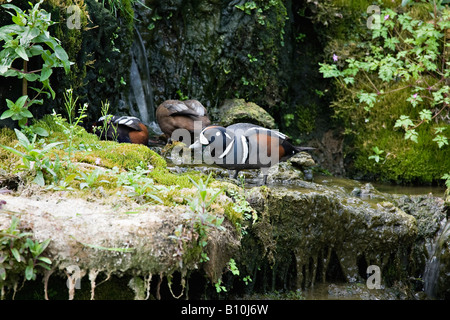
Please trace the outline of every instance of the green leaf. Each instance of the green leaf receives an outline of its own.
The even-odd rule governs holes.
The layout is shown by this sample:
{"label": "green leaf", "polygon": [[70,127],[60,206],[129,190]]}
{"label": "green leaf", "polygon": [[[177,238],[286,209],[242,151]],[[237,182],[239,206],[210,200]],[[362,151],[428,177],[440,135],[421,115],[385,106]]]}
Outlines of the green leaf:
{"label": "green leaf", "polygon": [[413,129],[411,130],[406,130],[405,137],[406,140],[410,139],[412,141],[416,143],[418,143],[418,133]]}
{"label": "green leaf", "polygon": [[21,108],[24,106],[26,101],[27,101],[28,97],[29,96],[25,95],[17,99],[17,102],[16,100],[15,105]]}
{"label": "green leaf", "polygon": [[445,145],[448,145],[448,141],[447,137],[440,135],[438,135],[432,140],[438,143],[439,148],[441,148]]}
{"label": "green leaf", "polygon": [[45,184],[45,182],[42,171],[37,171],[35,179],[32,181],[40,186],[44,186]]}
{"label": "green leaf", "polygon": [[25,118],[33,118],[33,116],[31,112],[27,109],[23,109],[20,113],[20,117],[21,116]]}
{"label": "green leaf", "polygon": [[39,79],[40,76],[38,74],[34,73],[26,73],[28,74],[23,74],[23,77],[28,80],[26,81],[33,82]]}
{"label": "green leaf", "polygon": [[43,137],[47,137],[49,135],[48,131],[41,127],[32,127],[32,131],[36,134]]}
{"label": "green leaf", "polygon": [[27,147],[30,145],[30,142],[24,133],[23,133],[19,130],[18,129],[14,129],[17,137],[19,141],[20,144],[26,148]]}
{"label": "green leaf", "polygon": [[16,262],[21,262],[21,257],[19,251],[15,248],[11,248],[11,252],[16,260],[18,261]]}
{"label": "green leaf", "polygon": [[59,45],[57,45],[54,50],[57,57],[59,59],[63,61],[67,61],[69,58],[65,50]]}
{"label": "green leaf", "polygon": [[427,109],[424,109],[420,111],[419,116],[420,114],[420,119],[426,121],[430,121],[432,118],[432,113],[431,111]]}
{"label": "green leaf", "polygon": [[441,133],[447,128],[445,127],[438,127],[434,128],[436,134]]}
{"label": "green leaf", "polygon": [[15,154],[19,156],[24,157],[27,155],[15,149],[8,146],[2,145],[0,143],[0,147]]}
{"label": "green leaf", "polygon": [[12,21],[17,25],[21,26],[25,26],[27,22],[26,18],[22,15],[17,15],[19,16],[14,16],[12,17]]}
{"label": "green leaf", "polygon": [[28,61],[29,61],[28,55],[26,53],[25,49],[23,47],[19,46],[15,49],[16,54],[20,56],[23,60]]}
{"label": "green leaf", "polygon": [[445,174],[440,178],[446,180],[445,183],[448,189],[449,187],[450,189],[450,174]]}
{"label": "green leaf", "polygon": [[35,277],[33,265],[30,264],[26,267],[25,272],[25,276],[27,280],[31,280]]}
{"label": "green leaf", "polygon": [[400,119],[397,120],[394,126],[395,127],[403,127],[406,131],[409,127],[414,126],[413,122],[410,120],[409,116],[403,115],[402,116],[401,114]]}
{"label": "green leaf", "polygon": [[1,120],[12,117],[13,114],[14,116],[14,111],[9,109],[10,110],[5,110],[7,111],[3,112],[0,118],[0,120]]}
{"label": "green leaf", "polygon": [[41,74],[40,79],[41,82],[46,80],[50,77],[53,72],[52,69],[51,69],[47,67],[43,67]]}
{"label": "green leaf", "polygon": [[24,14],[24,12],[18,7],[12,4],[3,4],[2,7],[7,9],[11,9],[15,10],[17,14]]}

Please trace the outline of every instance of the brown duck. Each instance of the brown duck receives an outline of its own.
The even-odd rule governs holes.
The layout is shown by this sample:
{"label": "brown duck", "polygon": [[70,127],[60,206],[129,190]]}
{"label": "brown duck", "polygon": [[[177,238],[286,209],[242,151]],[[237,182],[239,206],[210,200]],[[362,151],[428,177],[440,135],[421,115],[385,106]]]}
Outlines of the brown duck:
{"label": "brown duck", "polygon": [[156,118],[160,128],[167,140],[170,141],[173,133],[176,129],[187,129],[192,135],[194,132],[194,121],[201,121],[201,130],[211,124],[211,122],[208,116],[206,108],[197,100],[188,100],[184,101],[176,100],[166,100],[157,107],[156,114]]}

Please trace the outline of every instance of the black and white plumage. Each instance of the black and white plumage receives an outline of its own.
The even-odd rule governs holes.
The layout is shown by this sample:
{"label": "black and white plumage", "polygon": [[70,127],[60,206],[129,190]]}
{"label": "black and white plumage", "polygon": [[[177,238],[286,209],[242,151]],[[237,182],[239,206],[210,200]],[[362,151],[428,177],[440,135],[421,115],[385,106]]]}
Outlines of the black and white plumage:
{"label": "black and white plumage", "polygon": [[[147,127],[143,124],[139,118],[130,116],[119,116],[107,115],[99,118],[98,121],[93,124],[92,131],[100,137],[100,139],[105,140],[116,141],[122,143],[131,143],[147,145],[149,136]],[[107,122],[105,127],[105,121]]]}
{"label": "black and white plumage", "polygon": [[[208,146],[209,150],[206,155],[206,160],[221,167],[236,171],[234,177],[236,178],[239,171],[245,169],[263,169],[268,168],[281,161],[285,161],[300,151],[314,149],[309,147],[298,147],[294,146],[288,141],[288,137],[284,134],[276,130],[269,129],[256,125],[248,123],[237,123],[227,127],[215,126],[209,126],[202,130],[197,141],[189,147],[195,149],[195,148]],[[267,177],[267,172],[263,172],[264,176],[264,183],[266,183]]]}

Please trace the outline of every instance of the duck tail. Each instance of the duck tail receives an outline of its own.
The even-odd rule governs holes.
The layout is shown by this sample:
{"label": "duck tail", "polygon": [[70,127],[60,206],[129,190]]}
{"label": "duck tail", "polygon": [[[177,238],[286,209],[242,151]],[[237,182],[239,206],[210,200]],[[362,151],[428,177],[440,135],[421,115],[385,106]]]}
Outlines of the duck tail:
{"label": "duck tail", "polygon": [[296,151],[297,152],[305,151],[310,150],[314,150],[317,148],[311,147],[306,147],[298,146],[294,146],[294,148]]}

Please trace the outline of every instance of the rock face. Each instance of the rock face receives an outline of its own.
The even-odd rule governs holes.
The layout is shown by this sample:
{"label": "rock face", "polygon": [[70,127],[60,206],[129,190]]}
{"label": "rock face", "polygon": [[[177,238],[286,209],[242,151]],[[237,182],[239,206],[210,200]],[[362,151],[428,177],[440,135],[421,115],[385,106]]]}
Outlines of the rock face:
{"label": "rock face", "polygon": [[[89,280],[95,285],[95,278],[100,273],[120,276],[126,274],[151,279],[152,275],[162,275],[169,276],[176,271],[185,276],[187,271],[198,268],[200,252],[192,242],[181,242],[180,237],[186,237],[193,232],[191,222],[186,216],[189,209],[185,206],[176,207],[158,206],[140,206],[136,203],[127,203],[119,199],[113,203],[102,203],[101,201],[77,199],[56,196],[50,197],[40,196],[31,198],[1,195],[5,203],[0,214],[0,229],[7,229],[12,214],[20,216],[21,223],[31,231],[33,238],[41,242],[51,238],[46,254],[52,261],[52,272],[63,274],[77,270],[79,279],[89,274]],[[210,260],[202,265],[206,272],[215,281],[237,248],[239,243],[235,230],[229,223],[224,223],[224,228],[220,233],[213,230],[210,234],[210,245],[207,249]],[[184,230],[181,234],[176,233],[177,228]],[[73,291],[69,297],[73,298]]]}
{"label": "rock face", "polygon": [[[209,230],[206,250],[209,260],[203,263],[199,259],[201,250],[189,241],[195,233],[187,206],[142,205],[134,202],[125,202],[121,199],[80,199],[54,194],[49,197],[44,194],[18,197],[7,193],[2,194],[2,207],[0,213],[0,229],[7,228],[12,214],[20,216],[21,221],[39,242],[51,238],[45,255],[51,258],[54,273],[66,278],[65,272],[76,270],[91,281],[93,297],[97,274],[133,276],[133,282],[128,284],[135,290],[137,298],[148,298],[145,293],[153,275],[169,277],[174,273],[181,274],[181,294],[191,271],[198,270],[215,284],[221,277],[226,282],[223,272],[231,258],[235,259],[242,275],[251,275],[252,281],[246,290],[252,291],[308,288],[316,283],[365,282],[370,265],[380,268],[381,287],[406,286],[409,293],[402,293],[401,298],[412,298],[413,286],[412,279],[423,279],[422,287],[427,297],[448,298],[449,230],[443,199],[427,196],[391,196],[377,192],[372,186],[364,185],[359,188],[369,193],[354,192],[356,182],[346,180],[342,187],[314,183],[295,178],[287,184],[256,187],[246,190],[248,202],[257,213],[257,219],[247,224],[246,234],[240,235],[228,219],[222,224],[225,228]],[[239,187],[216,181],[214,186],[236,191]],[[217,205],[224,208],[230,199],[224,195]],[[76,292],[71,290],[69,298]],[[304,166],[312,163],[303,161]]]}
{"label": "rock face", "polygon": [[418,234],[415,242],[413,251],[414,255],[413,259],[415,266],[414,277],[423,279],[423,292],[430,298],[450,299],[450,224],[448,220],[449,210],[448,203],[445,203],[443,199],[430,196],[398,196],[394,199],[397,206],[415,218],[418,224]]}
{"label": "rock face", "polygon": [[380,267],[382,274],[388,270],[400,278],[402,266],[398,261],[408,257],[408,251],[417,236],[417,224],[414,218],[388,202],[373,204],[367,203],[357,198],[347,197],[340,193],[324,187],[304,182],[304,187],[290,190],[271,188],[255,188],[250,191],[248,200],[261,215],[251,230],[259,249],[257,255],[264,257],[274,267],[274,277],[281,277],[271,280],[276,283],[286,278],[287,265],[292,264],[294,268],[295,288],[308,287],[317,280],[323,281],[340,278],[350,282],[365,279],[367,266],[376,265]]}
{"label": "rock face", "polygon": [[[287,23],[288,9],[283,1],[276,1],[253,3],[254,7],[249,7],[249,3],[243,0],[235,1],[200,0],[200,1],[146,1],[148,9],[136,4],[135,14],[139,22],[136,24],[141,34],[147,52],[156,105],[167,99],[176,97],[177,93],[200,100],[207,108],[216,107],[226,99],[238,96],[248,98],[265,107],[275,106],[285,100],[289,84],[289,78],[295,77],[290,73],[282,72],[285,66],[291,64],[292,51],[290,33],[283,31]],[[291,71],[296,69],[287,67]]]}

